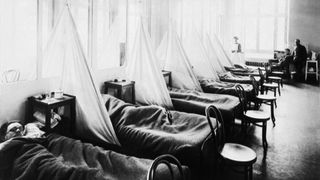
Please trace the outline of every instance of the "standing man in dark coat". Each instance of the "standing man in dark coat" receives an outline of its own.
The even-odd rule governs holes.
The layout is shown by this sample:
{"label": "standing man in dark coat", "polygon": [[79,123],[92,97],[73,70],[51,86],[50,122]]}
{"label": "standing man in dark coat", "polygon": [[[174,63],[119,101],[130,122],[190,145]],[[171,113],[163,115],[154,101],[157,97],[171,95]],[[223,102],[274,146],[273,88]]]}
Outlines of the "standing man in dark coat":
{"label": "standing man in dark coat", "polygon": [[299,39],[296,39],[295,42],[296,46],[294,50],[293,59],[294,65],[296,70],[297,76],[299,79],[303,77],[303,68],[306,62],[307,58],[307,52],[305,46],[301,45]]}

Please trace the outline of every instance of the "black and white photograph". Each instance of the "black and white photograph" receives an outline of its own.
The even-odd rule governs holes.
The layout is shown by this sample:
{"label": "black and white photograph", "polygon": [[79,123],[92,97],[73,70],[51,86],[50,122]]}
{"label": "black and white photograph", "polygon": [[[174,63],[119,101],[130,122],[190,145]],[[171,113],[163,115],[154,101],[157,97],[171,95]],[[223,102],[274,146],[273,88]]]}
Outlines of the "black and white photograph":
{"label": "black and white photograph", "polygon": [[320,86],[319,82],[320,44],[320,0],[0,0],[0,180],[243,180],[320,180]]}

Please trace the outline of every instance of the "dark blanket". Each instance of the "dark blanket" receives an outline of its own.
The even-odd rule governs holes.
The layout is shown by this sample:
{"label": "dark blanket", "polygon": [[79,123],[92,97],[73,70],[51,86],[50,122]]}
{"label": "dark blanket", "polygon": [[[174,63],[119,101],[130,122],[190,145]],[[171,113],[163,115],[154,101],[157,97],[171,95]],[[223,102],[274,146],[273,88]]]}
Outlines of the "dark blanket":
{"label": "dark blanket", "polygon": [[[225,72],[227,73],[221,73],[219,74],[219,78],[221,81],[235,83],[248,84],[252,84],[252,82],[249,76],[243,76],[235,75],[230,72]],[[257,76],[254,78],[258,81],[260,81],[260,77],[258,76]]]}
{"label": "dark blanket", "polygon": [[191,114],[174,111],[169,111],[172,116],[171,121],[165,113],[164,109],[158,106],[136,106],[124,102],[109,95],[104,96],[106,102],[105,105],[106,107],[112,122],[117,136],[123,148],[127,150],[127,152],[135,156],[153,158],[156,156],[168,153],[174,155],[180,160],[182,164],[188,165],[193,173],[196,173],[201,167],[201,161],[203,157],[201,147],[207,137],[210,137],[210,128],[205,117],[197,114]]}
{"label": "dark blanket", "polygon": [[[40,180],[44,179],[57,180],[65,179],[72,180],[82,180],[125,179],[139,179],[143,180],[147,179],[147,172],[152,163],[152,160],[140,159],[127,156],[100,148],[87,143],[54,134],[50,134],[46,139],[36,139],[16,138],[9,142],[0,152],[0,179],[4,179],[8,180],[13,179]],[[165,173],[163,167],[158,171]]]}
{"label": "dark blanket", "polygon": [[173,105],[176,110],[180,111],[205,115],[205,108],[210,105],[213,105],[220,109],[221,112],[223,117],[226,124],[233,122],[234,118],[234,114],[237,109],[238,105],[240,104],[239,101],[238,97],[228,95],[220,94],[202,93],[197,91],[187,90],[183,90],[174,88],[170,88],[170,95]]}
{"label": "dark blanket", "polygon": [[[238,96],[238,95],[235,88],[238,83],[232,83],[224,82],[208,79],[204,80],[200,80],[200,83],[202,88],[205,93],[224,94],[236,96]],[[243,87],[247,96],[247,97],[252,96],[253,93],[253,89],[252,85],[246,84],[242,84]]]}

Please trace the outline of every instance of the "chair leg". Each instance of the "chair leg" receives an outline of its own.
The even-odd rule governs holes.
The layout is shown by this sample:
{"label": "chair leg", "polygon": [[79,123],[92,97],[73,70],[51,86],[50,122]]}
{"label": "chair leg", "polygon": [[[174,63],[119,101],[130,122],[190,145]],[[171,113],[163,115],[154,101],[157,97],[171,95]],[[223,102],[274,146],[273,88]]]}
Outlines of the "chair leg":
{"label": "chair leg", "polygon": [[249,167],[250,166],[245,166],[244,169],[245,167],[244,173],[245,171],[244,175],[244,179],[247,180],[248,180],[249,170],[250,172]]}
{"label": "chair leg", "polygon": [[278,90],[279,96],[281,96],[280,83],[278,86]]}
{"label": "chair leg", "polygon": [[267,122],[263,122],[262,130],[262,134],[263,148],[266,149],[267,149],[268,145],[266,137],[267,129]]}
{"label": "chair leg", "polygon": [[277,94],[276,90],[277,92],[276,88],[273,88],[274,93],[274,97],[276,97],[276,92]]}
{"label": "chair leg", "polygon": [[225,178],[224,173],[224,168],[225,170],[224,165],[225,167],[224,162],[225,161],[221,160],[220,164],[219,168],[220,166],[220,172],[219,170],[218,176],[219,178],[224,179]]}
{"label": "chair leg", "polygon": [[248,171],[249,175],[249,180],[252,180],[253,178],[253,168],[251,164],[249,167],[249,173]]}
{"label": "chair leg", "polygon": [[281,77],[280,84],[281,82],[281,86],[283,89],[283,81]]}
{"label": "chair leg", "polygon": [[271,105],[270,103],[271,109],[271,118],[273,123],[273,127],[275,127],[275,122],[276,120],[274,114],[274,105],[275,101],[271,101]]}

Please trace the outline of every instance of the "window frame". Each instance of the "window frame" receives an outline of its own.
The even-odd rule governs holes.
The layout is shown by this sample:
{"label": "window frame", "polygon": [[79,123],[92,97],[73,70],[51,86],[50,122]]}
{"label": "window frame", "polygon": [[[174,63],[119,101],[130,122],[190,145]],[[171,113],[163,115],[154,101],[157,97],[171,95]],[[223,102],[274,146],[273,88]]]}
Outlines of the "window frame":
{"label": "window frame", "polygon": [[[277,0],[273,0],[274,4],[274,11],[271,13],[266,14],[262,13],[262,9],[261,2],[262,0],[255,0],[258,4],[258,8],[256,12],[257,13],[246,13],[244,12],[245,0],[233,0],[236,1],[240,1],[241,7],[240,6],[241,10],[240,9],[239,14],[235,13],[233,15],[233,19],[240,18],[241,22],[241,28],[240,33],[244,49],[247,54],[253,53],[262,54],[268,54],[273,52],[273,50],[277,50],[279,49],[278,44],[278,36],[279,38],[278,29],[279,29],[278,24],[279,20],[284,18],[285,27],[284,28],[284,34],[282,35],[284,38],[284,42],[285,46],[288,42],[288,24],[289,16],[288,18],[289,8],[289,0],[284,0],[285,2],[285,8],[284,13],[280,13],[279,10],[279,6],[278,8],[280,2]],[[274,27],[273,32],[273,49],[267,50],[261,48],[260,45],[261,40],[260,33],[261,33],[259,29],[262,22],[261,21],[265,18],[272,18],[273,23]],[[256,18],[256,30],[255,34],[256,44],[254,49],[247,49],[246,44],[245,42],[247,38],[246,35],[246,22],[248,18]],[[239,7],[235,7],[233,8],[237,8]],[[232,28],[235,29],[235,27]]]}

